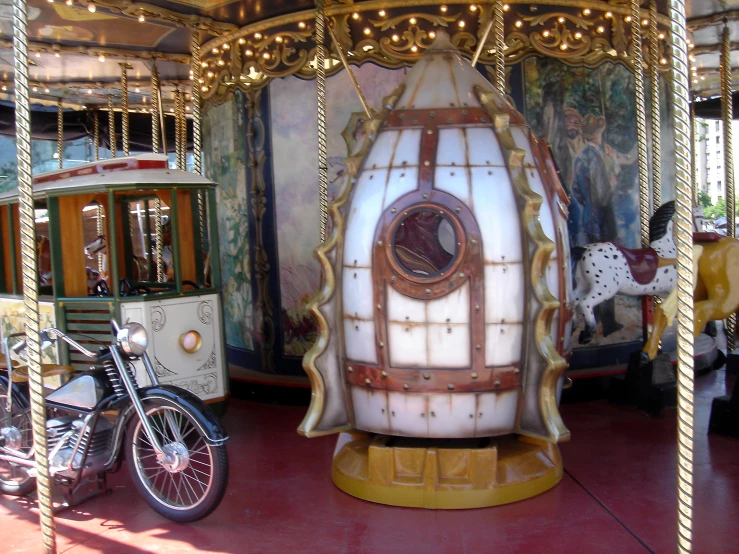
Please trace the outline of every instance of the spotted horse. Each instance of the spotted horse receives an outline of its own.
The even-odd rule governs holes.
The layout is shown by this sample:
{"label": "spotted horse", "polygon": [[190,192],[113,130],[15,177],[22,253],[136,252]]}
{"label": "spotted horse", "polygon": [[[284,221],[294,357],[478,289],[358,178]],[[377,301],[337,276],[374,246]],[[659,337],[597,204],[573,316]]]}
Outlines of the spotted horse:
{"label": "spotted horse", "polygon": [[664,204],[654,213],[649,223],[649,235],[650,247],[643,249],[633,250],[622,247],[612,242],[601,242],[589,244],[584,248],[576,263],[574,299],[575,311],[581,313],[585,322],[585,326],[578,339],[580,344],[588,344],[595,335],[596,322],[593,310],[595,306],[619,294],[634,296],[649,295],[663,297],[669,294],[675,286],[677,278],[676,271],[676,247],[673,237],[673,218],[675,211],[674,200]]}

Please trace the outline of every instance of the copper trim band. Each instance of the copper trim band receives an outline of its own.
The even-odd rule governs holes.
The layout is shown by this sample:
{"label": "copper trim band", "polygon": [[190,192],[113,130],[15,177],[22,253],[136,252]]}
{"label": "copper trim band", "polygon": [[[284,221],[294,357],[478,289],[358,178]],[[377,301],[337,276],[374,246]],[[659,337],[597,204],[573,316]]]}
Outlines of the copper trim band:
{"label": "copper trim band", "polygon": [[511,389],[521,385],[520,367],[511,366],[475,369],[439,369],[417,368],[384,368],[348,362],[343,365],[348,384],[380,390],[404,392],[448,393],[493,392]]}

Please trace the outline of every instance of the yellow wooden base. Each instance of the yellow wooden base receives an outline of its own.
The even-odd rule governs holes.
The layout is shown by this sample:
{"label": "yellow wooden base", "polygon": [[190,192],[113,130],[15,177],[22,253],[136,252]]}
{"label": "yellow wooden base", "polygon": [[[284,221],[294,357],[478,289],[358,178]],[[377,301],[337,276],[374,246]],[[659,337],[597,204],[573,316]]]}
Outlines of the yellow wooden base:
{"label": "yellow wooden base", "polygon": [[332,465],[332,480],[340,490],[361,499],[388,505],[437,509],[460,509],[486,507],[509,503],[536,496],[555,486],[563,476],[562,460],[557,445],[516,435],[492,438],[487,445],[476,441],[464,443],[460,441],[407,439],[355,432],[340,434]]}

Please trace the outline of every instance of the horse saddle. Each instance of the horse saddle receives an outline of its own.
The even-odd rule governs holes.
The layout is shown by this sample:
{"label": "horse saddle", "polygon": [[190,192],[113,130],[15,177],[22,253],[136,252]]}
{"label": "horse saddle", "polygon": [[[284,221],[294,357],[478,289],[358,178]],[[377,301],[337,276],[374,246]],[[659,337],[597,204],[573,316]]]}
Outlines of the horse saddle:
{"label": "horse saddle", "polygon": [[649,284],[654,278],[659,267],[663,265],[668,265],[670,264],[660,263],[661,259],[656,251],[652,247],[641,249],[627,249],[615,244],[614,245],[622,254],[627,262],[634,280],[641,285]]}
{"label": "horse saddle", "polygon": [[716,242],[725,238],[726,238],[726,235],[722,235],[718,233],[714,232],[693,232],[693,242]]}

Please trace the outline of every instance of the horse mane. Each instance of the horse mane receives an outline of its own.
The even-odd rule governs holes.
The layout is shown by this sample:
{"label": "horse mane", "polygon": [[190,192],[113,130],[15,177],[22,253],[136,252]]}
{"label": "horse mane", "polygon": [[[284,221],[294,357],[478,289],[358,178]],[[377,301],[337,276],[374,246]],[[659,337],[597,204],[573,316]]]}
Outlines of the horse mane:
{"label": "horse mane", "polygon": [[672,220],[675,212],[675,208],[674,201],[668,201],[660,206],[655,212],[651,218],[649,224],[649,242],[651,243],[660,239],[665,235],[668,223]]}

